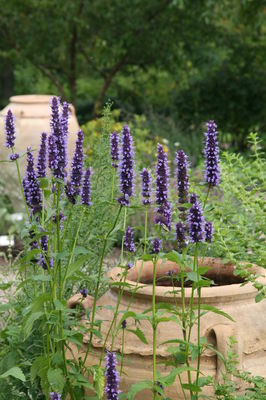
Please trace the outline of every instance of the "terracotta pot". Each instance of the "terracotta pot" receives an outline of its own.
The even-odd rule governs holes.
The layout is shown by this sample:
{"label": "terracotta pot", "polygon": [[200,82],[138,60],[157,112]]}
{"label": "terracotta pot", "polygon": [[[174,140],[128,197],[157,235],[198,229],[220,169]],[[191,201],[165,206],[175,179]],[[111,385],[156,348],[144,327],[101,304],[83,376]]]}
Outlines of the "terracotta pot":
{"label": "terracotta pot", "polygon": [[[16,137],[16,150],[19,154],[24,152],[29,145],[34,149],[38,149],[40,142],[40,136],[42,132],[50,133],[50,106],[49,101],[52,96],[48,95],[21,95],[19,96],[13,96],[10,98],[10,102],[4,109],[0,111],[0,160],[8,159],[8,155],[10,154],[10,149],[5,148],[5,138],[4,131],[5,119],[8,109],[11,109],[15,117]],[[3,163],[1,166],[1,179],[7,184],[7,191],[15,194],[18,184],[16,168],[14,163]],[[76,134],[79,129],[74,107],[70,104],[69,134],[68,147],[69,157],[73,155],[76,138]],[[23,169],[25,163],[26,157],[25,157],[20,160]],[[9,197],[13,198],[13,194]]]}
{"label": "terracotta pot", "polygon": [[[220,351],[226,357],[228,348],[229,336],[234,336],[237,341],[234,349],[239,359],[239,368],[252,372],[252,374],[266,377],[266,302],[255,303],[256,290],[251,283],[241,286],[241,280],[233,275],[234,265],[230,264],[223,264],[220,259],[207,258],[200,260],[200,265],[209,267],[208,276],[223,285],[202,288],[202,304],[211,305],[229,314],[235,322],[212,312],[205,314],[201,319],[201,334]],[[132,333],[125,331],[124,361],[124,373],[121,378],[120,387],[123,392],[127,392],[132,384],[142,380],[152,379],[152,329],[150,323],[142,320],[140,326],[148,341],[148,344],[144,344]],[[103,306],[111,306],[115,308],[118,296],[118,290],[116,286],[111,287],[97,302],[98,309],[95,320],[102,320],[101,331],[104,340],[94,337],[91,351],[87,360],[87,366],[97,364],[103,349],[103,343],[113,317],[113,311]],[[171,339],[182,339],[182,332],[180,326],[171,321],[159,324],[157,334],[157,350],[158,370],[163,374],[169,373],[169,368],[159,364],[168,359],[167,345],[162,343]],[[150,283],[152,279],[152,262],[144,262],[140,282],[146,282],[136,293],[129,309],[141,314],[152,306],[152,287]],[[212,350],[202,355],[201,364],[201,372],[205,375],[210,375],[218,379],[223,365]],[[126,282],[131,285],[132,289],[125,287],[119,310],[125,311],[131,299],[131,290],[135,288],[142,262],[140,261],[128,273]],[[179,293],[174,298],[172,286],[161,286],[156,286],[156,302],[177,303],[179,308],[181,304],[181,297]],[[179,271],[178,265],[172,262],[163,263],[159,261],[157,267],[157,279],[159,283],[169,270]],[[183,399],[180,386],[177,381],[173,386],[166,390],[166,394],[173,399]],[[110,282],[120,282],[120,268],[115,268],[109,272]],[[89,334],[83,336],[83,346],[79,355],[75,346],[71,346],[76,355],[84,356],[89,338]],[[266,284],[265,270],[254,265],[251,270],[261,275],[260,281]],[[120,331],[114,342],[114,351],[121,351],[122,336]],[[81,295],[76,295],[69,300],[69,307],[75,307],[80,301]],[[135,399],[152,399],[152,394],[149,390],[139,394]],[[91,308],[94,299],[89,297],[81,303],[85,310]],[[185,290],[185,300],[188,304],[192,289],[188,286]],[[197,326],[192,332],[191,342],[196,343],[197,337]],[[130,317],[127,321],[127,327],[134,329],[134,324]],[[212,395],[212,389],[206,387],[203,392],[207,395]],[[109,338],[106,347],[110,348],[111,337]],[[195,304],[197,304],[197,293],[195,292]],[[184,373],[183,382],[187,381]],[[85,324],[86,318],[82,317]]]}

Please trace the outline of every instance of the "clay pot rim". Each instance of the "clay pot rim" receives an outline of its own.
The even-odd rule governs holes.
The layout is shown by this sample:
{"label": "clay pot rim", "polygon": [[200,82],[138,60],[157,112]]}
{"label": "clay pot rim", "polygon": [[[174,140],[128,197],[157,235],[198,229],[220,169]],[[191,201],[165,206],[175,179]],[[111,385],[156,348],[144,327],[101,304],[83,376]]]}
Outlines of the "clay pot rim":
{"label": "clay pot rim", "polygon": [[11,102],[9,103],[24,104],[32,104],[36,105],[37,103],[39,104],[43,104],[43,103],[47,104],[52,96],[54,95],[40,94],[26,94],[24,95],[19,95],[11,96],[9,100]]}
{"label": "clay pot rim", "polygon": [[[243,286],[241,283],[235,283],[228,285],[223,285],[208,287],[202,287],[201,292],[201,298],[217,301],[225,301],[238,300],[242,298],[253,297],[258,293],[256,288],[253,287],[252,283],[249,282]],[[156,297],[158,301],[160,298],[163,302],[165,298],[174,298],[174,293],[169,293],[173,290],[173,286],[156,286]],[[112,286],[112,282],[120,282],[121,271],[121,267],[115,267],[109,271],[108,276],[110,280],[111,291],[118,291],[118,286]],[[254,264],[246,262],[241,262],[242,265],[252,265],[252,272],[261,275],[256,281],[266,284],[266,278],[265,269]],[[134,296],[140,296],[152,297],[152,284],[147,284],[139,283],[139,287]],[[229,265],[233,267],[235,265],[231,263],[224,264],[220,258],[206,257],[200,261],[201,266],[224,265]],[[130,279],[126,279],[126,283],[130,285],[130,288],[124,285],[124,294],[131,294],[134,289],[137,285],[136,281]],[[191,296],[192,290],[191,286],[184,289],[185,293],[185,298],[188,300]],[[143,264],[143,270],[147,268],[151,269],[152,263],[151,261],[145,261]],[[177,293],[175,296],[177,299],[181,298],[181,293]],[[137,266],[142,265],[142,260],[137,261]],[[172,265],[176,264],[166,260],[166,264],[168,263]],[[194,293],[194,298],[197,299],[197,290]],[[137,267],[133,267],[131,271]],[[130,277],[130,272],[128,274]]]}

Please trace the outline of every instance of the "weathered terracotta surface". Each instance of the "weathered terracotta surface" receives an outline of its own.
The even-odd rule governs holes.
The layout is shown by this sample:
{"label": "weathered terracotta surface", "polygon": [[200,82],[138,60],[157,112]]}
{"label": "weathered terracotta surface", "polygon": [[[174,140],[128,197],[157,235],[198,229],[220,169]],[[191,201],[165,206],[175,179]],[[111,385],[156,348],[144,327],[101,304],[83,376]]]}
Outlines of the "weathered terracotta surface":
{"label": "weathered terracotta surface", "polygon": [[[249,283],[243,286],[239,283],[234,283],[227,285],[202,288],[202,303],[212,305],[229,314],[235,322],[229,320],[222,316],[210,312],[201,318],[201,336],[205,336],[222,354],[227,355],[229,336],[234,336],[237,341],[234,350],[239,356],[240,369],[249,371],[256,375],[266,376],[266,302],[255,303],[256,289]],[[127,331],[125,332],[124,363],[124,373],[121,379],[121,390],[126,392],[132,383],[152,378],[152,329],[150,323],[142,320],[141,327],[148,341],[147,346],[143,343],[133,334]],[[157,354],[158,362],[166,360],[169,354],[166,350],[168,345],[161,344],[170,339],[182,338],[181,328],[173,322],[159,323],[157,338]],[[233,274],[234,266],[229,264],[225,265],[218,259],[206,258],[201,264],[210,267],[209,275],[224,282],[226,276],[232,282],[235,278]],[[152,305],[152,284],[138,284],[142,286],[135,295],[134,300],[130,306],[130,310],[141,313]],[[208,352],[202,357],[201,370],[205,375],[210,375],[218,378],[222,368],[222,364],[214,352]],[[171,286],[156,286],[156,302],[176,303],[179,308],[181,304],[181,297],[179,293],[174,297]],[[97,302],[98,307],[111,306],[115,308],[118,295],[118,288],[112,287]],[[104,339],[113,316],[113,310],[102,308],[97,311],[96,320],[103,319],[101,331]],[[102,351],[103,341],[94,336],[92,350],[87,361],[87,365],[98,364]],[[140,281],[147,282],[151,280],[152,274],[152,262],[144,262]],[[170,261],[162,265],[159,261],[157,268],[157,278],[172,269],[178,270],[178,266]],[[142,261],[129,271],[127,282],[135,287]],[[173,399],[179,399],[183,398],[178,382],[165,392]],[[126,287],[122,299],[119,310],[126,310],[131,299],[130,289]],[[110,280],[116,282],[120,280],[120,268],[113,268],[110,273]],[[265,284],[265,270],[253,265],[253,271],[264,276],[259,279]],[[115,340],[114,351],[121,351],[121,331]],[[140,394],[135,399],[152,399],[152,393],[147,391]],[[70,299],[69,306],[73,307],[81,301],[79,294]],[[91,307],[93,299],[89,297],[82,302],[84,310]],[[85,335],[83,339],[84,345],[81,353],[85,352],[90,335]],[[158,370],[163,374],[167,373],[170,369],[158,364]],[[185,291],[186,302],[188,303],[192,289],[188,287]],[[128,328],[134,328],[134,324],[130,317],[127,321]],[[196,327],[192,334],[191,342],[196,343]],[[206,388],[203,393],[211,395],[211,390]],[[110,348],[110,339],[108,339],[106,348]],[[195,293],[195,304],[197,304],[197,293]],[[78,354],[74,345],[73,350]],[[183,375],[185,382],[187,377]]]}
{"label": "weathered terracotta surface", "polygon": [[[22,95],[20,96],[13,96],[10,98],[10,102],[4,109],[0,111],[0,160],[8,159],[8,155],[10,154],[10,149],[5,148],[5,138],[4,131],[5,117],[8,110],[10,108],[15,117],[16,137],[16,151],[19,153],[24,153],[28,145],[34,149],[38,149],[40,142],[40,136],[42,132],[50,133],[50,108],[49,101],[52,96],[48,95]],[[14,163],[1,163],[1,179],[5,181],[9,193],[15,191],[18,186],[16,168]],[[76,134],[79,129],[74,107],[71,104],[70,109],[69,130],[68,151],[70,156],[72,157],[76,138]],[[19,161],[23,167],[25,164],[25,157]]]}

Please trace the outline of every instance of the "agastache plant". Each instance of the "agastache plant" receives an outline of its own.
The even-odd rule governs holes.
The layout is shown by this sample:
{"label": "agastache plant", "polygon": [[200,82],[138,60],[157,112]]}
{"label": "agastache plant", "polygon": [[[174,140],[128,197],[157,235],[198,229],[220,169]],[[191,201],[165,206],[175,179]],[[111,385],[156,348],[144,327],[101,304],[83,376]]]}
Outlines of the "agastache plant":
{"label": "agastache plant", "polygon": [[204,220],[202,211],[202,207],[198,201],[194,202],[189,210],[188,223],[188,229],[190,237],[191,242],[194,243],[202,242],[204,239]]}
{"label": "agastache plant", "polygon": [[106,381],[105,388],[105,392],[107,400],[118,400],[120,391],[119,388],[119,383],[120,379],[118,371],[116,370],[117,362],[115,353],[107,351],[107,354],[105,358],[106,362],[105,367],[105,375]]}
{"label": "agastache plant", "polygon": [[121,160],[119,164],[120,185],[120,189],[121,195],[118,199],[119,203],[124,206],[129,206],[129,202],[130,198],[134,195],[134,159],[133,140],[131,135],[130,130],[128,125],[124,125],[122,131],[122,135],[121,154],[120,156]]}
{"label": "agastache plant", "polygon": [[205,241],[211,243],[213,238],[213,224],[210,222],[206,222],[205,225],[204,230],[205,228]]}
{"label": "agastache plant", "polygon": [[212,119],[206,124],[207,128],[207,132],[205,134],[205,147],[204,151],[205,157],[205,181],[209,186],[214,187],[218,185],[220,179],[219,156],[219,149],[217,137],[218,133],[216,129],[217,129],[217,125]]}
{"label": "agastache plant", "polygon": [[13,114],[11,110],[8,110],[6,117],[5,124],[6,145],[7,148],[13,148],[15,144],[15,138],[16,140],[15,131],[14,118]]}
{"label": "agastache plant", "polygon": [[176,154],[176,172],[177,184],[178,198],[178,202],[179,204],[188,203],[188,192],[189,188],[188,171],[188,165],[187,156],[183,150],[179,150]]}
{"label": "agastache plant", "polygon": [[53,97],[51,101],[51,119],[50,123],[51,129],[51,135],[54,139],[55,153],[56,153],[57,161],[53,169],[53,176],[64,181],[66,174],[67,157],[66,150],[66,134],[65,129],[66,123],[64,118],[63,121],[63,127],[61,123],[60,112],[60,102],[57,97]]}
{"label": "agastache plant", "polygon": [[76,141],[76,146],[75,151],[72,162],[72,166],[70,180],[70,185],[72,190],[72,194],[74,198],[78,195],[80,194],[83,171],[83,157],[84,159],[83,150],[83,141],[84,137],[83,132],[79,129],[78,136],[78,137]]}
{"label": "agastache plant", "polygon": [[82,190],[81,197],[81,203],[84,205],[90,206],[92,204],[91,201],[91,179],[92,169],[90,166],[85,172],[83,180]]}
{"label": "agastache plant", "polygon": [[37,160],[37,166],[36,164],[37,173],[37,177],[40,178],[44,178],[46,175],[46,169],[47,149],[47,133],[43,132],[41,135],[41,142]]}
{"label": "agastache plant", "polygon": [[110,136],[110,153],[112,162],[112,166],[115,168],[118,168],[119,154],[119,135],[115,130]]}
{"label": "agastache plant", "polygon": [[124,238],[124,244],[125,250],[131,253],[135,252],[136,249],[134,243],[133,238],[133,234],[132,230],[130,226],[128,226],[125,233]]}
{"label": "agastache plant", "polygon": [[151,198],[152,188],[151,190],[152,181],[151,174],[149,170],[145,168],[144,167],[141,173],[142,183],[142,203],[143,205],[147,205],[151,204]]}
{"label": "agastache plant", "polygon": [[27,152],[27,163],[26,172],[25,176],[23,180],[23,185],[25,197],[27,204],[32,210],[33,214],[37,212],[41,211],[42,205],[42,196],[37,177],[34,167],[34,160],[32,152],[30,147],[28,147]]}
{"label": "agastache plant", "polygon": [[157,224],[165,226],[171,231],[171,206],[168,200],[169,173],[168,161],[166,152],[164,152],[162,144],[157,144],[157,155],[156,178],[156,204],[158,205],[157,212],[158,214],[155,220]]}

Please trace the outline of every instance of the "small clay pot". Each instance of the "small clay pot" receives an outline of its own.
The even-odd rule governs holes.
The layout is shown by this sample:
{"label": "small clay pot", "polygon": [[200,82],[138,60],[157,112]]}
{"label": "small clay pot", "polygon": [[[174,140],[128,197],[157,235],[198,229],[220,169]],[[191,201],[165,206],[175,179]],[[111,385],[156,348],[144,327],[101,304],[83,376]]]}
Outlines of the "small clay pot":
{"label": "small clay pot", "polygon": [[[221,315],[211,312],[202,316],[201,321],[200,334],[220,352],[223,356],[227,356],[229,341],[229,336],[234,336],[237,342],[232,350],[237,354],[239,363],[238,369],[249,371],[253,374],[266,377],[266,301],[255,303],[255,297],[258,291],[249,283],[244,284],[241,280],[233,274],[235,266],[229,263],[225,264],[219,259],[205,258],[200,260],[200,265],[209,267],[206,275],[215,282],[215,286],[201,288],[201,303],[211,305],[228,314],[233,318],[234,322]],[[149,322],[145,320],[140,322],[140,328],[145,334],[148,344],[143,343],[133,334],[126,329],[125,333],[124,354],[124,366],[120,384],[120,388],[125,394],[132,384],[147,379],[152,380],[152,328]],[[128,271],[126,282],[130,287],[125,286],[119,310],[124,312],[128,308],[137,313],[142,313],[152,305],[152,284],[153,266],[151,261],[147,262],[138,261],[136,266]],[[112,282],[119,282],[121,278],[121,268],[114,268],[109,272],[110,288],[97,302],[96,320],[102,320],[101,331],[103,340],[93,336],[92,347],[87,360],[87,366],[98,364],[100,357],[104,350],[103,345],[107,333],[113,318],[114,311],[104,306],[111,306],[115,309],[119,293],[118,286],[112,286]],[[164,262],[160,260],[157,266],[156,277],[158,285],[156,287],[156,302],[163,302],[175,304],[180,311],[181,303],[180,289],[175,288],[175,295],[167,273],[171,271],[179,272],[179,266],[171,261]],[[183,338],[181,327],[172,321],[159,323],[157,333],[157,352],[158,370],[163,375],[169,373],[171,369],[161,363],[171,357],[167,350],[168,344],[164,344],[167,340]],[[218,380],[224,366],[214,351],[208,351],[201,356],[201,371],[204,376],[210,375]],[[166,395],[173,399],[183,399],[181,388],[177,379],[173,386],[165,390]],[[84,356],[89,338],[89,333],[83,337],[83,348],[78,352],[75,346],[71,345],[76,357]],[[266,284],[265,270],[252,264],[252,272],[262,276],[258,279],[262,284]],[[120,352],[122,347],[122,337],[121,329],[115,339],[113,351]],[[152,392],[148,390],[137,395],[135,399],[153,399]],[[76,295],[69,300],[69,306],[73,307],[80,302],[80,295]],[[192,293],[192,287],[185,287],[185,301],[187,305]],[[82,304],[85,310],[91,307],[93,299],[89,296]],[[127,329],[135,329],[135,324],[132,318],[127,318]],[[192,331],[191,342],[197,343],[197,325]],[[212,388],[206,386],[203,390],[204,395],[213,395]],[[169,286],[161,285],[162,277],[166,277]],[[198,298],[195,290],[193,304],[197,305]],[[107,341],[106,347],[110,350],[111,340],[111,335]],[[132,290],[136,289],[137,284],[138,288],[132,302]],[[187,381],[186,372],[182,376],[183,383]],[[89,323],[84,316],[83,323]]]}

